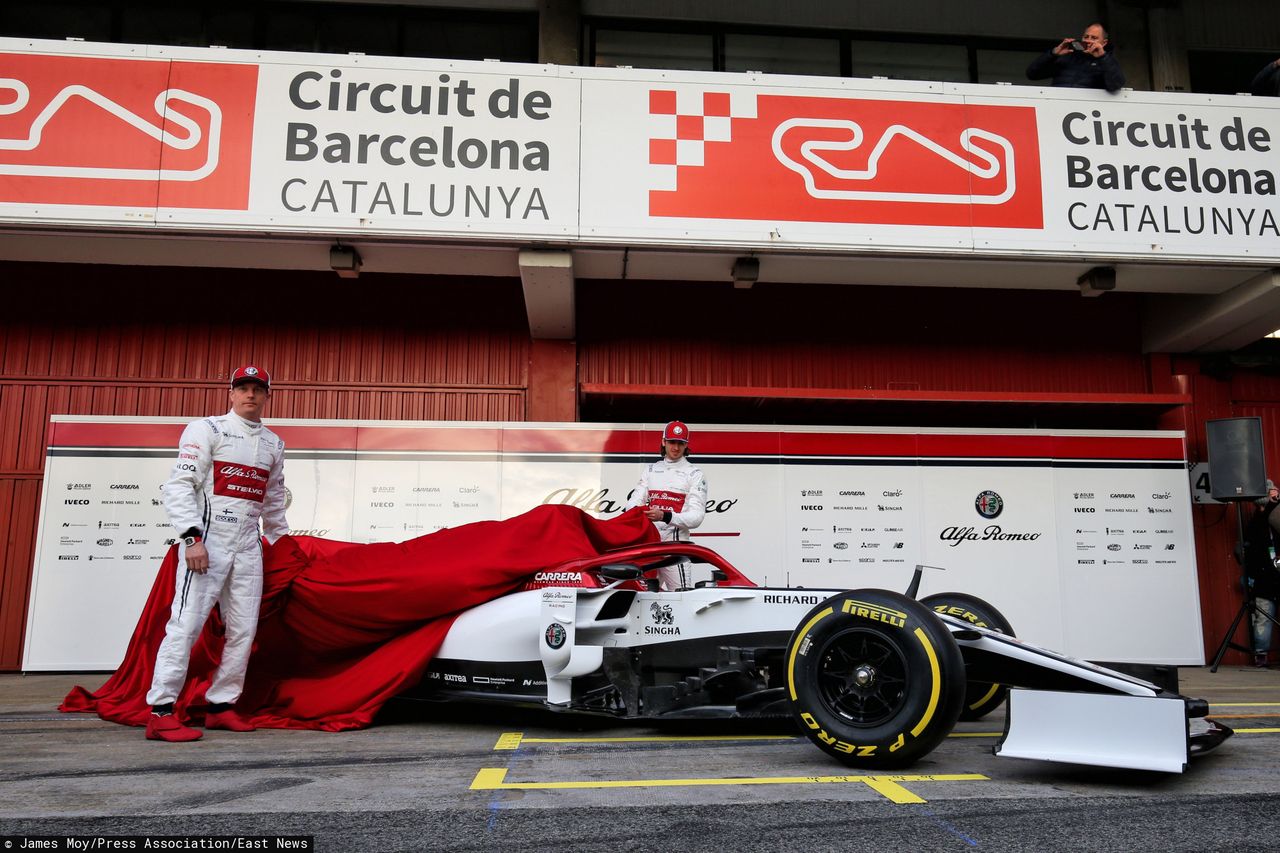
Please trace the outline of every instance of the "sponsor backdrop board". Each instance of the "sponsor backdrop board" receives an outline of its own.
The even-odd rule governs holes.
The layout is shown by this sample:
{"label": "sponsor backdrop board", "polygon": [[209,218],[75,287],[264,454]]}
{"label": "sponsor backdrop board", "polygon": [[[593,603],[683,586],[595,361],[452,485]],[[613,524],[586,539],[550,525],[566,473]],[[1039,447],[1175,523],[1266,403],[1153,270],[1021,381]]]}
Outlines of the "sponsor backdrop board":
{"label": "sponsor backdrop board", "polygon": [[[987,433],[954,430],[717,426],[693,424],[691,449],[709,484],[708,513],[694,540],[721,552],[758,584],[782,587],[879,587],[905,591],[917,563],[928,565],[920,592],[961,591],[987,599],[1007,615],[1022,638],[1056,650],[1094,660],[1198,664],[1204,660],[1183,433],[1179,432],[1014,431]],[[514,516],[541,504],[568,504],[605,518],[621,512],[645,462],[656,458],[660,425],[623,424],[416,423],[271,420],[285,442],[291,532],[357,542],[400,541],[469,522]],[[159,501],[174,455],[183,420],[54,416],[52,420],[23,666],[29,670],[110,669],[117,665],[165,551],[174,538]]]}
{"label": "sponsor backdrop board", "polygon": [[1079,258],[1218,260],[1264,264],[1280,261],[1275,155],[1280,139],[1280,104],[1257,98],[791,76],[663,71],[0,39],[0,222],[89,224],[253,232],[435,236],[453,239],[557,239],[577,243],[713,246],[786,251],[810,249]]}

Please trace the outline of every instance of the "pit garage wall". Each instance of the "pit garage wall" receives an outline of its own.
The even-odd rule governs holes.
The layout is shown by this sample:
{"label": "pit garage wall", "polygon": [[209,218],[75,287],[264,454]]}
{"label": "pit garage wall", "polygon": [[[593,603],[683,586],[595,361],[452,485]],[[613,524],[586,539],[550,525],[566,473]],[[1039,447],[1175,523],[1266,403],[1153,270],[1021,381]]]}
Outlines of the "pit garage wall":
{"label": "pit garage wall", "polygon": [[18,669],[31,575],[49,416],[56,414],[136,415],[197,417],[227,410],[226,378],[237,363],[254,360],[273,371],[277,389],[268,414],[280,418],[326,417],[425,420],[524,420],[526,408],[529,339],[518,280],[362,275],[355,283],[320,273],[0,263],[4,309],[0,316],[0,670]]}
{"label": "pit garage wall", "polygon": [[[519,281],[365,275],[353,283],[325,274],[0,263],[6,308],[0,327],[0,671],[20,667],[49,415],[64,414],[198,417],[227,404],[221,380],[234,362],[255,358],[274,369],[279,392],[270,414],[276,417],[521,421],[534,392]],[[787,389],[858,388],[988,392],[992,398],[1028,392],[1111,394],[1187,393],[1192,402],[1160,414],[1119,405],[1076,406],[1074,427],[1186,429],[1190,461],[1204,461],[1204,419],[1259,414],[1265,419],[1268,459],[1280,460],[1280,379],[1244,370],[1226,379],[1201,374],[1199,360],[1142,355],[1137,332],[1141,297],[1121,292],[1086,300],[1073,293],[760,285],[745,292],[724,284],[582,281],[578,288],[578,320],[577,385],[656,383],[676,391],[693,385]],[[942,404],[913,410],[875,405],[860,408],[803,399],[777,411],[757,399],[596,399],[582,395],[582,420],[654,421],[674,416],[707,422],[879,424],[896,422],[932,427],[1000,420],[1007,426],[1068,426],[1035,422],[1037,408]],[[1230,556],[1236,534],[1219,506],[1193,508],[1205,639],[1211,652],[1239,606],[1238,570]]]}

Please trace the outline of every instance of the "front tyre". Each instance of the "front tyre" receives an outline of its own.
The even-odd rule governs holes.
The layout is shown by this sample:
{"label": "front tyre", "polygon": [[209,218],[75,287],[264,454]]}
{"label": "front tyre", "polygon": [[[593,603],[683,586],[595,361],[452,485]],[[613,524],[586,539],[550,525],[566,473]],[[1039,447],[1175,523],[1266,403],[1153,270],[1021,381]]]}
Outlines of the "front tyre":
{"label": "front tyre", "polygon": [[932,750],[954,727],[965,695],[964,666],[959,650],[948,630],[927,606],[892,591],[869,589],[841,593],[816,606],[801,621],[787,646],[786,681],[793,714],[802,730],[819,748],[846,764],[859,767],[890,768],[907,766]]}
{"label": "front tyre", "polygon": [[[998,610],[981,598],[963,593],[945,592],[922,598],[921,602],[933,610],[1012,637],[1015,633],[1010,623]],[[1007,698],[1009,689],[1006,685],[984,681],[969,681],[959,720],[974,721],[980,719],[1001,705]]]}

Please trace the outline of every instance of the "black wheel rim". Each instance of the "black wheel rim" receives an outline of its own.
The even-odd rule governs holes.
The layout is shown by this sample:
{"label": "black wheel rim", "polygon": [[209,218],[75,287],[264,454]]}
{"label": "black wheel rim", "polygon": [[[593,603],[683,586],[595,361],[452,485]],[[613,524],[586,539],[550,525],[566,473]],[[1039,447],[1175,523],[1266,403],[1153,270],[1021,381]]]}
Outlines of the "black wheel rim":
{"label": "black wheel rim", "polygon": [[902,650],[889,636],[877,631],[858,628],[845,631],[834,636],[823,649],[818,659],[817,685],[819,697],[832,712],[855,726],[868,727],[879,725],[895,716],[904,704],[907,693],[907,662]]}

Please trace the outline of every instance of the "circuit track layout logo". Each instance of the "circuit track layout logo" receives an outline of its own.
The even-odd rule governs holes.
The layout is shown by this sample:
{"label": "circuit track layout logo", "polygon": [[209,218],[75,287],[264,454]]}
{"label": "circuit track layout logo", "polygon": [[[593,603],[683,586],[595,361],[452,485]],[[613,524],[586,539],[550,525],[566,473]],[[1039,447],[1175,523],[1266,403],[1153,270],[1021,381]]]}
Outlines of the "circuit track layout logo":
{"label": "circuit track layout logo", "polygon": [[255,65],[17,54],[0,54],[0,203],[247,210],[258,69]]}
{"label": "circuit track layout logo", "polygon": [[681,89],[649,90],[650,215],[657,217],[1039,229],[1043,227],[1039,146],[1033,107],[778,95]]}

